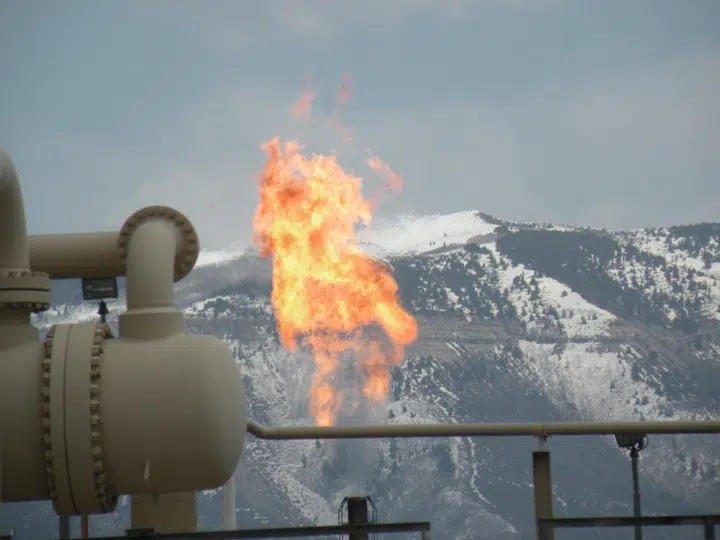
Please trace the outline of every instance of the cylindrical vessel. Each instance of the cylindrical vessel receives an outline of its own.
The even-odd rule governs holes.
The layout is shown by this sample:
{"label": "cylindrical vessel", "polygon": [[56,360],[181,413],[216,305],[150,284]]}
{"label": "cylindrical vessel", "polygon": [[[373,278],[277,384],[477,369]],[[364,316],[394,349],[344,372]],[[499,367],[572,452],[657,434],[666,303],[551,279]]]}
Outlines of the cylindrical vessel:
{"label": "cylindrical vessel", "polygon": [[108,491],[117,494],[144,494],[189,491],[215,488],[227,482],[236,468],[244,443],[247,412],[241,374],[231,353],[223,342],[214,337],[178,335],[159,341],[109,340],[105,341],[102,362],[102,435],[105,470]]}
{"label": "cylindrical vessel", "polygon": [[118,495],[188,492],[219,487],[228,481],[237,465],[244,443],[247,414],[241,373],[231,353],[222,341],[213,337],[176,335],[155,340],[113,339],[106,324],[85,323],[56,325],[49,330],[45,343],[16,344],[0,351],[0,430],[2,447],[0,501],[52,500],[56,511],[62,515],[103,513],[113,510]]}
{"label": "cylindrical vessel", "polygon": [[0,349],[0,502],[15,502],[48,499],[48,488],[43,463],[40,401],[41,371],[41,363],[43,355],[43,346],[38,340],[23,345]]}

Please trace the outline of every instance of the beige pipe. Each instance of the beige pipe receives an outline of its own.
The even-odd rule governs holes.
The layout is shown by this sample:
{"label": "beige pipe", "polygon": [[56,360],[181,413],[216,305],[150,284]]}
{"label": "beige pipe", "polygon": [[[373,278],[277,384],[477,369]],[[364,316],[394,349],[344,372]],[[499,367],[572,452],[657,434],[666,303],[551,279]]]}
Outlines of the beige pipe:
{"label": "beige pipe", "polygon": [[237,529],[236,504],[236,489],[235,472],[222,488],[221,493],[222,523],[224,529],[233,531]]}
{"label": "beige pipe", "polygon": [[129,242],[139,229],[149,222],[159,220],[170,226],[178,239],[174,242],[175,256],[171,265],[174,270],[173,281],[177,282],[187,275],[194,267],[199,251],[197,234],[189,220],[179,212],[168,207],[154,206],[141,209],[128,218],[119,232],[104,232],[44,235],[33,235],[28,238],[30,267],[35,271],[47,273],[54,279],[119,277],[127,274],[127,263],[126,258]]}
{"label": "beige pipe", "polygon": [[175,257],[181,246],[181,238],[173,224],[166,220],[159,218],[154,218],[143,223],[135,229],[129,241],[127,261],[127,311],[151,308],[164,308],[173,307],[174,303],[173,278]]}
{"label": "beige pipe", "polygon": [[105,341],[102,363],[102,417],[107,484],[110,491],[119,494],[152,494],[216,488],[226,483],[234,472],[243,448],[245,433],[242,427],[248,420],[242,377],[232,354],[222,340],[206,336],[185,336],[179,335],[149,343],[119,338]]}
{"label": "beige pipe", "polygon": [[27,239],[25,216],[21,190],[16,170],[9,155],[4,149],[0,148],[0,270],[15,270],[19,269],[26,270],[30,268]]}
{"label": "beige pipe", "polygon": [[[47,497],[47,483],[44,471],[41,442],[40,405],[41,360],[43,356],[43,346],[38,340],[38,332],[30,323],[29,315],[39,300],[49,301],[49,280],[29,275],[29,259],[25,217],[21,191],[16,170],[8,153],[0,147],[0,281],[3,289],[0,294],[0,434],[2,447],[0,465],[0,501],[41,499]],[[39,292],[28,288],[43,289],[47,298],[37,298]]]}
{"label": "beige pipe", "polygon": [[513,423],[498,424],[425,424],[373,425],[339,426],[328,427],[310,426],[288,427],[267,427],[250,420],[247,425],[247,432],[261,439],[292,440],[303,439],[395,438],[452,437],[487,436],[527,436],[544,437],[566,435],[611,435],[620,433],[669,434],[713,434],[720,433],[720,420],[695,421],[673,420],[644,422],[632,421],[590,422]]}
{"label": "beige pipe", "polygon": [[0,350],[0,428],[2,460],[0,464],[0,476],[2,483],[0,494],[0,502],[7,502],[41,500],[47,498],[47,483],[43,459],[40,401],[41,365],[43,354],[43,346],[35,336],[35,341],[12,348],[10,353],[5,350]]}
{"label": "beige pipe", "polygon": [[40,235],[32,235],[28,238],[30,266],[33,270],[48,273],[54,279],[89,278],[99,278],[125,275],[125,266],[119,246],[119,232],[96,232],[91,233]]}
{"label": "beige pipe", "polygon": [[184,333],[185,326],[183,313],[174,306],[174,278],[177,274],[177,256],[186,248],[183,237],[175,222],[163,217],[156,216],[146,218],[131,229],[127,243],[127,282],[126,287],[127,311],[119,316],[120,335],[127,338],[144,340],[159,339]]}

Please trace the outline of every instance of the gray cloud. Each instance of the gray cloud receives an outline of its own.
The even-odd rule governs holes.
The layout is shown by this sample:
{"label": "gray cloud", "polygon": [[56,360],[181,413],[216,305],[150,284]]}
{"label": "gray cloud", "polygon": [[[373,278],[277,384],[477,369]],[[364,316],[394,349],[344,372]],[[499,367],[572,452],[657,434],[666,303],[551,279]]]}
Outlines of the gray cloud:
{"label": "gray cloud", "polygon": [[[446,212],[477,208],[501,217],[622,228],[716,219],[720,198],[719,108],[716,96],[720,94],[720,50],[708,48],[681,55],[643,71],[586,81],[577,86],[556,89],[512,105],[500,106],[478,100],[427,103],[407,109],[349,111],[344,121],[354,133],[357,146],[344,161],[360,170],[359,162],[367,145],[406,179],[404,191],[388,202],[382,211]],[[327,128],[328,112],[316,109],[313,123],[292,123],[287,110],[298,94],[292,89],[277,90],[246,85],[218,89],[186,114],[178,128],[183,144],[181,153],[155,156],[156,166],[139,172],[143,182],[115,211],[115,219],[139,205],[163,201],[189,213],[211,246],[250,239],[251,216],[257,200],[256,177],[264,161],[259,145],[270,136],[296,137],[320,150],[340,149],[343,158],[343,142]]]}
{"label": "gray cloud", "polygon": [[[391,32],[399,25],[429,17],[435,22],[455,22],[482,15],[490,10],[520,13],[564,4],[569,0],[442,0],[365,0],[361,2],[348,2],[333,0],[276,0],[251,4],[232,0],[213,0],[212,9],[191,0],[172,0],[173,9],[181,8],[189,12],[210,29],[210,34],[217,45],[226,50],[244,50],[257,47],[258,38],[267,43],[288,37],[301,40],[307,45],[312,43],[323,45],[355,31],[366,32],[374,31]],[[145,9],[168,9],[168,2],[149,6],[137,4]]]}

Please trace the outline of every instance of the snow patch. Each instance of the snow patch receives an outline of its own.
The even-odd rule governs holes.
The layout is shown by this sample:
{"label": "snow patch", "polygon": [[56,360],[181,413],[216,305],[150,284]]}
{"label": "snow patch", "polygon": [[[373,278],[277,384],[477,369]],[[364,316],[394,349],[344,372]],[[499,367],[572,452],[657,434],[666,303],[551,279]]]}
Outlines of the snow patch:
{"label": "snow patch", "polygon": [[359,235],[360,241],[377,247],[382,253],[390,255],[398,255],[425,252],[440,248],[444,245],[463,244],[475,236],[492,234],[497,226],[485,221],[474,211],[467,211],[444,215],[439,214],[423,216],[403,215],[373,222],[368,228],[362,230]]}
{"label": "snow patch", "polygon": [[230,249],[226,250],[206,250],[199,252],[198,259],[195,265],[196,268],[207,266],[220,266],[231,262],[240,258],[245,252],[245,250],[237,250]]}

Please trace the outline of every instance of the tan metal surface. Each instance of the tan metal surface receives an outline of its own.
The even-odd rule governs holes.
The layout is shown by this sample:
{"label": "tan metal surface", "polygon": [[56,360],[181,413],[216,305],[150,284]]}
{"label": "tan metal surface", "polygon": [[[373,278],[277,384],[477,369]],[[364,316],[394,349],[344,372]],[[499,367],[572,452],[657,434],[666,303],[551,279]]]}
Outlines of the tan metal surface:
{"label": "tan metal surface", "polygon": [[105,342],[102,366],[102,409],[106,478],[109,491],[119,494],[163,493],[216,488],[226,483],[237,465],[244,443],[244,426],[247,416],[241,374],[231,353],[222,341],[213,337],[180,335],[157,341],[128,340],[123,337]]}
{"label": "tan metal surface", "polygon": [[80,278],[99,278],[125,275],[125,266],[119,246],[119,233],[115,231],[70,234],[34,235],[28,236],[30,267],[35,270],[48,273],[53,279]]}
{"label": "tan metal surface", "polygon": [[226,530],[237,530],[236,503],[236,488],[235,475],[233,474],[228,482],[223,487],[220,494],[222,519],[222,528]]}
{"label": "tan metal surface", "polygon": [[157,533],[180,533],[195,530],[197,521],[196,496],[194,492],[187,492],[183,493],[170,493],[157,496],[149,495],[140,495],[133,497],[131,505],[131,528],[135,529],[152,528]]}
{"label": "tan metal surface", "polygon": [[[48,497],[43,462],[40,400],[42,345],[38,339],[38,331],[30,325],[30,313],[49,300],[49,281],[46,276],[33,275],[30,270],[24,209],[17,173],[9,155],[0,147],[0,289],[0,400],[0,454],[2,458],[0,462],[0,501],[16,501],[42,499]],[[39,291],[23,291],[28,284]]]}
{"label": "tan metal surface", "polygon": [[[20,315],[29,317],[30,313],[47,309],[50,302],[50,281],[48,275],[30,272],[25,216],[21,190],[16,169],[9,155],[0,147],[0,318],[7,321]],[[29,318],[23,324],[29,325]]]}
{"label": "tan metal surface", "polygon": [[32,235],[27,238],[29,267],[38,272],[45,272],[55,279],[116,277],[127,275],[126,260],[130,239],[136,236],[137,229],[144,226],[148,221],[162,221],[172,228],[176,237],[171,244],[174,248],[173,263],[171,267],[174,281],[179,281],[191,271],[199,255],[199,245],[195,229],[186,217],[176,210],[166,207],[152,206],[141,209],[128,218],[120,231],[66,234]]}
{"label": "tan metal surface", "polygon": [[128,311],[139,309],[174,307],[174,292],[173,287],[174,263],[176,252],[181,249],[182,238],[177,232],[171,222],[158,218],[154,218],[138,226],[129,242],[127,258],[127,307]]}
{"label": "tan metal surface", "polygon": [[172,208],[164,206],[149,206],[137,211],[127,219],[120,230],[119,241],[119,246],[124,261],[129,255],[130,240],[136,238],[138,228],[150,222],[163,221],[171,225],[176,235],[174,244],[176,248],[174,262],[174,281],[179,281],[193,269],[199,255],[199,240],[195,229],[191,222],[180,212]]}
{"label": "tan metal surface", "polygon": [[0,492],[0,502],[40,500],[48,499],[47,485],[43,457],[40,399],[41,363],[43,356],[43,346],[38,340],[37,331],[34,331],[34,340],[13,348],[11,353],[5,345],[8,327],[0,322],[0,429],[2,461],[0,463],[0,477],[2,481]]}
{"label": "tan metal surface", "polygon": [[26,223],[20,185],[15,167],[8,153],[0,146],[0,269],[26,269],[30,268],[28,249],[27,244]]}
{"label": "tan metal surface", "polygon": [[567,435],[609,435],[617,433],[678,434],[720,433],[720,420],[694,421],[675,420],[644,422],[621,421],[611,422],[577,422],[474,424],[409,424],[363,425],[321,427],[317,426],[277,427],[267,427],[251,420],[247,425],[247,432],[261,439],[289,440],[296,439],[338,439],[361,438],[395,438],[494,436],[530,436],[541,437]]}
{"label": "tan metal surface", "polygon": [[102,386],[101,367],[100,363],[104,353],[105,340],[112,337],[110,329],[106,324],[83,323],[55,325],[50,331],[45,342],[45,358],[43,362],[42,417],[45,465],[48,482],[48,492],[57,512],[62,515],[105,513],[113,510],[118,499],[107,493],[102,430],[101,390]]}

